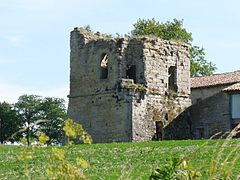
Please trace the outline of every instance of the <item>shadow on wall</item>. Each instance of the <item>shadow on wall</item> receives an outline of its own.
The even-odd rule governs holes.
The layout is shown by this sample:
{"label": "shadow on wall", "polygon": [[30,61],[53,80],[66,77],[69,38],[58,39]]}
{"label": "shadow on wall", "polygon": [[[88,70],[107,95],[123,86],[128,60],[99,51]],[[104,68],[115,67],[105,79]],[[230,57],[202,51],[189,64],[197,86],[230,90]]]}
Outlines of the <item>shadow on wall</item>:
{"label": "shadow on wall", "polygon": [[171,139],[207,139],[212,137],[216,138],[225,137],[229,134],[227,133],[232,130],[234,126],[230,111],[230,95],[224,92],[220,92],[206,99],[200,101],[196,104],[193,105],[188,108],[169,124],[164,128],[164,139],[168,140]]}
{"label": "shadow on wall", "polygon": [[128,44],[125,50],[126,51],[122,53],[125,54],[125,58],[126,60],[124,66],[125,66],[122,70],[126,72],[123,72],[123,78],[132,79],[135,84],[143,84],[145,83],[144,74],[144,65],[145,67],[144,61],[144,57],[143,52],[144,46],[142,41],[141,40],[131,39]]}
{"label": "shadow on wall", "polygon": [[166,140],[171,140],[176,139],[174,140],[189,139],[193,139],[194,134],[193,133],[192,120],[190,114],[190,108],[192,107],[189,107],[179,115],[170,123],[166,126],[164,128],[164,132],[163,139]]}

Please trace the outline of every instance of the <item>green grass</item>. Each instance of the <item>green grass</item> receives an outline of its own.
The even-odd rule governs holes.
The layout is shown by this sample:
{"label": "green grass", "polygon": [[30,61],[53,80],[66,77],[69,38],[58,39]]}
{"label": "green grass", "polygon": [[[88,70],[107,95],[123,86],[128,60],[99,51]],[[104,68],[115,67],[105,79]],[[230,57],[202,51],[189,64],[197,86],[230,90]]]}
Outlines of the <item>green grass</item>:
{"label": "green grass", "polygon": [[[96,144],[88,145],[74,145],[68,149],[68,158],[71,162],[77,157],[81,157],[87,161],[88,161],[91,167],[83,173],[90,179],[148,179],[154,169],[158,168],[161,165],[165,164],[167,159],[173,156],[178,156],[183,157],[196,169],[206,172],[208,171],[210,162],[217,159],[217,155],[221,150],[221,146],[224,141],[222,140],[211,140],[207,141],[203,140],[186,140],[182,141],[159,141],[151,142],[129,143]],[[23,173],[25,166],[23,161],[18,160],[18,157],[23,147],[2,145],[0,147],[0,179],[24,179]],[[42,148],[37,148],[36,153],[30,162],[28,168],[32,179],[46,179],[47,158],[51,153],[51,147],[46,147]],[[239,140],[231,140],[231,142],[226,146],[219,160],[225,157],[239,144]],[[240,168],[240,162],[238,161],[231,170],[237,173]],[[206,178],[206,174],[203,173],[202,179]],[[239,154],[239,150],[235,153]],[[231,161],[232,157],[228,160]]]}

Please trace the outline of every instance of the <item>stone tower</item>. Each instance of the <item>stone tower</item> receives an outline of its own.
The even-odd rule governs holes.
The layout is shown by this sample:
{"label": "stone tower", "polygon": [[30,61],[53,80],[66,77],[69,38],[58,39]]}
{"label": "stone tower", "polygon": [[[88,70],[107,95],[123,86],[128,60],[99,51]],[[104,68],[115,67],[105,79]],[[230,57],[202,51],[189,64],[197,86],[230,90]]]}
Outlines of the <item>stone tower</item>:
{"label": "stone tower", "polygon": [[71,46],[70,61],[70,88],[68,112],[68,116],[74,120],[82,124],[85,130],[93,137],[93,141],[97,143],[103,142],[142,141],[164,138],[164,127],[170,123],[174,119],[192,103],[189,97],[190,91],[190,73],[189,48],[186,44],[167,41],[157,38],[143,37],[127,39],[119,38],[112,38],[102,34],[89,31],[82,28],[75,28],[71,33],[70,48]]}

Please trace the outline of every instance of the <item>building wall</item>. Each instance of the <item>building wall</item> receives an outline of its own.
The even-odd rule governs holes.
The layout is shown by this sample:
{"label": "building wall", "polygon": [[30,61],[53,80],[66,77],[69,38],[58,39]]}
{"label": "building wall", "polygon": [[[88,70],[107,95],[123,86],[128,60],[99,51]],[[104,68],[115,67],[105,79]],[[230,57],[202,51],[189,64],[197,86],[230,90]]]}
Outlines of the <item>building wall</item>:
{"label": "building wall", "polygon": [[[133,99],[132,108],[133,112],[132,121],[132,135],[133,141],[140,141],[145,140],[160,139],[164,138],[164,133],[159,130],[157,124],[161,123],[162,129],[166,126],[187,108],[191,105],[191,101],[189,97],[190,91],[190,64],[189,60],[188,47],[184,44],[165,41],[158,39],[151,39],[143,38],[142,40],[143,62],[143,73],[144,81],[143,81],[146,88],[146,93],[138,95]],[[176,89],[173,90],[169,88],[169,67],[176,67],[175,81]],[[141,52],[137,53],[141,55]],[[133,38],[132,42],[134,42]],[[142,64],[140,64],[141,68]]]}
{"label": "building wall", "polygon": [[191,107],[190,112],[191,116],[194,135],[194,137],[198,139],[203,138],[209,138],[217,133],[221,132],[223,133],[227,131],[231,130],[231,125],[230,102],[229,95],[223,92],[220,92],[196,104]]}
{"label": "building wall", "polygon": [[[168,124],[190,105],[191,101],[189,97],[190,91],[190,67],[188,46],[184,44],[165,41],[155,38],[146,38],[116,39],[107,37],[99,33],[92,33],[81,28],[76,28],[71,33],[71,37],[70,44],[71,48],[70,61],[70,88],[68,112],[68,116],[81,123],[86,130],[92,135],[94,142],[133,141],[144,141],[154,139],[162,139],[164,135],[161,129]],[[101,61],[106,53],[108,56],[108,63],[107,67],[108,73],[107,78],[101,79]]]}
{"label": "building wall", "polygon": [[219,86],[208,87],[198,88],[193,88],[191,89],[191,93],[190,97],[192,101],[192,104],[196,104],[199,101],[203,100],[216,94],[220,92],[225,88],[229,86],[230,85],[221,85]]}
{"label": "building wall", "polygon": [[135,81],[134,83],[144,84],[145,80],[144,74],[144,67],[145,67],[144,63],[143,46],[143,42],[140,40],[142,39],[131,39],[125,43],[123,47],[123,58],[122,62],[123,66],[121,66],[122,74],[122,78],[130,78],[128,73],[127,73],[130,69],[131,67],[135,67],[136,69],[135,75],[136,77],[134,81]]}
{"label": "building wall", "polygon": [[194,139],[193,125],[191,117],[189,110],[190,108],[191,110],[191,106],[185,110],[178,116],[169,124],[164,128],[164,135],[165,133],[164,139],[166,140],[170,140],[174,139],[175,140],[190,139]]}
{"label": "building wall", "polygon": [[159,39],[147,39],[144,41],[144,45],[145,67],[144,72],[145,82],[148,88],[159,91],[160,95],[164,95],[169,92],[169,67],[176,67],[175,82],[174,82],[177,87],[175,92],[180,96],[181,95],[188,97],[190,93],[190,64],[189,57],[188,46],[184,44],[171,42],[167,41],[163,41]]}
{"label": "building wall", "polygon": [[[117,70],[118,66],[117,59],[117,42],[110,39],[104,39],[100,36],[95,37],[94,35],[90,36],[86,36],[86,32],[82,29],[76,29],[71,32],[71,37],[70,44],[71,48],[70,59],[71,59],[70,64],[70,96],[86,95],[93,94],[93,95],[103,93],[107,91],[114,90],[116,82],[118,78]],[[105,53],[109,54],[108,69],[108,77],[110,78],[104,79],[100,79],[101,69],[100,65],[102,56]]]}
{"label": "building wall", "polygon": [[[239,97],[239,91],[226,91],[224,92],[228,93],[230,102],[229,103],[229,111],[231,118],[231,127],[232,131],[236,126],[238,126],[240,122],[239,114],[239,110],[240,104],[239,99],[240,98],[234,99],[232,98],[237,98],[233,96],[237,95]],[[240,137],[240,133],[238,133],[237,137]],[[238,115],[235,114],[237,113]]]}
{"label": "building wall", "polygon": [[192,89],[191,94],[191,98],[193,105],[190,109],[190,113],[191,117],[193,138],[199,139],[204,138],[209,138],[217,133],[221,132],[224,133],[228,131],[231,131],[234,126],[235,122],[231,117],[231,95],[222,91],[222,90],[230,85],[220,85],[218,86]]}
{"label": "building wall", "polygon": [[[133,141],[145,141],[152,140],[165,139],[165,135],[164,128],[173,122],[174,119],[180,115],[191,103],[190,99],[180,97],[172,98],[164,97],[162,96],[149,94],[145,96],[145,98],[141,100],[140,104],[138,100],[134,99],[132,106],[133,115],[132,118],[132,135]],[[159,128],[158,124],[162,124]]]}
{"label": "building wall", "polygon": [[[106,37],[100,34],[94,34],[81,28],[76,28],[71,32],[70,47],[71,45],[70,62],[70,90],[68,112],[68,116],[83,125],[84,129],[92,136],[94,142],[131,141],[131,100],[127,95],[119,97],[122,92],[118,92],[118,82],[120,73],[118,60],[121,53],[121,49],[118,41]],[[101,59],[104,54],[108,54],[108,73],[107,78],[101,79]]]}
{"label": "building wall", "polygon": [[132,113],[130,99],[120,100],[116,103],[116,99],[112,96],[116,95],[113,92],[108,94],[101,94],[93,96],[84,97],[79,97],[71,98],[69,102],[69,106],[68,113],[71,118],[83,125],[84,129],[93,137],[94,143],[105,142],[118,142],[131,141],[131,136],[132,132],[131,127],[131,123],[130,121]]}
{"label": "building wall", "polygon": [[164,129],[166,134],[165,139],[206,139],[215,136],[218,138],[222,135],[226,133],[231,130],[232,122],[230,110],[230,95],[224,92],[220,92],[199,102],[191,106],[187,109],[168,126]]}

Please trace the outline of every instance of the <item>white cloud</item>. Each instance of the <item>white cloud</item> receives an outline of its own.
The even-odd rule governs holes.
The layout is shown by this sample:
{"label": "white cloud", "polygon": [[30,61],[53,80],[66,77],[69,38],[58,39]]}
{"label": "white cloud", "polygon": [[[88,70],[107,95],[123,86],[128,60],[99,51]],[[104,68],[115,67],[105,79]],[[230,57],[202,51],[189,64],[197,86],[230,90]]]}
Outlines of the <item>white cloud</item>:
{"label": "white cloud", "polygon": [[6,35],[0,38],[8,44],[14,47],[20,48],[25,46],[26,40],[22,35]]}
{"label": "white cloud", "polygon": [[18,46],[22,44],[23,40],[21,37],[17,36],[9,36],[5,37],[10,43],[11,44],[15,46]]}
{"label": "white cloud", "polygon": [[7,82],[0,82],[0,102],[5,101],[11,103],[16,103],[18,99],[18,97],[24,94],[32,94],[39,95],[45,97],[54,97],[63,98],[65,101],[67,107],[68,100],[67,96],[68,94],[69,88],[65,86],[59,87],[54,87],[42,90],[36,90],[31,88],[27,88],[20,85],[5,83]]}

